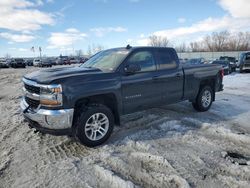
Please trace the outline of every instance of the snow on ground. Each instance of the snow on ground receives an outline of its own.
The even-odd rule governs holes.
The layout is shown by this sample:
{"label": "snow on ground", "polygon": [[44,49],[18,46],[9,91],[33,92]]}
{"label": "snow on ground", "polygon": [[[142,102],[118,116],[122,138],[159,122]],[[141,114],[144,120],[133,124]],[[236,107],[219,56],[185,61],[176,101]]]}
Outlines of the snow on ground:
{"label": "snow on ground", "polygon": [[156,108],[122,117],[122,125],[115,128],[113,135],[105,145],[95,148],[88,148],[67,137],[58,137],[47,135],[35,134],[24,121],[20,113],[19,104],[22,94],[21,76],[36,69],[30,67],[26,69],[0,69],[0,183],[0,187],[16,187],[20,188],[35,187],[106,187],[112,188],[123,187],[127,188],[134,187],[219,187],[249,187],[250,177],[250,74],[243,74],[235,73],[224,78],[225,90],[217,94],[215,102],[209,112],[199,113],[193,110],[191,104],[187,102]]}

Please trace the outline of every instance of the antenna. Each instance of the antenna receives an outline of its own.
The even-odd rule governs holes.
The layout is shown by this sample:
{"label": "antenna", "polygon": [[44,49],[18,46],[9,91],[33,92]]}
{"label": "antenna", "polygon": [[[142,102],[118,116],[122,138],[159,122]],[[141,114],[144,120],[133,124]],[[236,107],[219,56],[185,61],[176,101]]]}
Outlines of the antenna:
{"label": "antenna", "polygon": [[131,49],[132,47],[128,44],[126,47],[126,49]]}

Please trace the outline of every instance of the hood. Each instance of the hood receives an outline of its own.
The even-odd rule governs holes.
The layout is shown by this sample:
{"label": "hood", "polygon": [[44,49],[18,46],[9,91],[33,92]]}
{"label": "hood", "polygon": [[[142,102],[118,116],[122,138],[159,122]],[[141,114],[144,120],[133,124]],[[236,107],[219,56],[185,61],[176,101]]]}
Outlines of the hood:
{"label": "hood", "polygon": [[102,73],[103,72],[98,69],[93,68],[75,67],[61,67],[63,68],[58,68],[46,69],[38,71],[33,72],[26,75],[24,77],[27,79],[35,81],[38,83],[45,84],[49,84],[54,81],[60,79],[66,78],[74,76],[79,76],[83,75],[96,74]]}

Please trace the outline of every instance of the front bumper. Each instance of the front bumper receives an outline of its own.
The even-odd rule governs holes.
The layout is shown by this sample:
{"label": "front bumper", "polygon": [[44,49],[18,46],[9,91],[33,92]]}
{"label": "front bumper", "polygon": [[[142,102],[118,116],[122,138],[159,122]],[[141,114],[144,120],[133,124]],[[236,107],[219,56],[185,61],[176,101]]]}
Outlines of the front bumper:
{"label": "front bumper", "polygon": [[14,67],[18,68],[22,68],[26,66],[25,64],[14,64]]}
{"label": "front bumper", "polygon": [[31,127],[36,129],[41,132],[56,135],[67,135],[71,133],[72,124],[73,120],[74,109],[65,109],[57,110],[37,109],[31,109],[25,110],[28,108],[28,104],[26,102],[24,98],[23,98],[20,105],[24,116],[25,118],[29,123]]}
{"label": "front bumper", "polygon": [[228,75],[229,73],[229,68],[223,68],[224,70],[224,75]]}
{"label": "front bumper", "polygon": [[250,70],[250,64],[246,65],[243,65],[241,69],[244,70]]}

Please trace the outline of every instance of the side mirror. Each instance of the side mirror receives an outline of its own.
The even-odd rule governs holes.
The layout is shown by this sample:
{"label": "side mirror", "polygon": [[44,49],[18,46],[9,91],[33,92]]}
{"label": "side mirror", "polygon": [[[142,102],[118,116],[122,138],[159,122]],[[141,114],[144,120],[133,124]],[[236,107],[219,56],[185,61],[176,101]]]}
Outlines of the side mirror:
{"label": "side mirror", "polygon": [[129,74],[133,74],[141,70],[141,69],[140,65],[136,64],[130,64],[126,66],[125,67],[124,69],[125,73]]}

